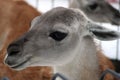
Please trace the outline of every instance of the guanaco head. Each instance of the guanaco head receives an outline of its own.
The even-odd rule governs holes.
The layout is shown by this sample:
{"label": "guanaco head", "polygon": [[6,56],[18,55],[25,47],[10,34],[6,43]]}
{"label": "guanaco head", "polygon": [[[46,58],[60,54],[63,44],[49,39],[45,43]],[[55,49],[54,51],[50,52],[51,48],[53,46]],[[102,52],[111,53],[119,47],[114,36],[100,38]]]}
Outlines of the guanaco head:
{"label": "guanaco head", "polygon": [[73,8],[77,8],[82,10],[91,20],[99,22],[106,22],[111,23],[116,25],[120,25],[120,12],[109,4],[106,0],[71,0],[71,2],[70,7]]}
{"label": "guanaco head", "polygon": [[31,28],[27,33],[17,40],[10,44],[7,50],[8,53],[7,54],[5,59],[5,63],[9,65],[12,68],[18,70],[23,69],[29,66],[55,66],[65,64],[72,60],[78,52],[79,48],[79,46],[82,46],[80,40],[88,36],[91,37],[95,37],[102,40],[112,40],[120,37],[120,34],[117,32],[107,29],[96,24],[95,24],[91,21],[79,10],[63,8],[64,7],[57,7],[40,16],[36,17],[32,22],[31,24]]}

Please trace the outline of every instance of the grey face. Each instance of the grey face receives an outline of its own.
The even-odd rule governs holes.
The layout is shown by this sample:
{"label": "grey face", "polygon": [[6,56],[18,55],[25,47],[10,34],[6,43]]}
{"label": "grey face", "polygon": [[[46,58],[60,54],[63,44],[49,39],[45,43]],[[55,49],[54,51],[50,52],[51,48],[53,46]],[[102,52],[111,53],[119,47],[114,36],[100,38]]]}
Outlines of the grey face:
{"label": "grey face", "polygon": [[8,52],[8,56],[5,61],[9,66],[15,69],[21,69],[29,65],[29,66],[42,65],[40,66],[56,65],[60,65],[65,63],[69,61],[73,56],[75,51],[74,49],[78,46],[76,46],[79,40],[79,36],[78,29],[74,27],[78,27],[80,25],[77,25],[80,17],[81,17],[81,21],[83,21],[81,15],[70,9],[62,8],[56,8],[46,13],[40,17],[38,17],[32,21],[32,25],[30,31],[29,31],[23,36],[16,41],[10,44],[7,50]]}
{"label": "grey face", "polygon": [[72,0],[71,4],[70,5],[71,8],[78,8],[82,10],[88,17],[89,18],[94,21],[101,22],[106,22],[111,23],[115,25],[120,25],[120,15],[119,11],[114,8],[107,2],[105,1],[107,0]]}

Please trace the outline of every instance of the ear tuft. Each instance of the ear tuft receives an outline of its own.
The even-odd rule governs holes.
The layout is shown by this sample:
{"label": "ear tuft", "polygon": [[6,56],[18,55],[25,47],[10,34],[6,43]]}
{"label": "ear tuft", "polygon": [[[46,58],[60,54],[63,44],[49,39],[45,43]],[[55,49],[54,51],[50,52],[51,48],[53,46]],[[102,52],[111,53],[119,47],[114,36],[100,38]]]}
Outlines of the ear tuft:
{"label": "ear tuft", "polygon": [[31,24],[30,31],[34,25],[40,20],[40,16],[35,17],[31,22]]}
{"label": "ear tuft", "polygon": [[88,27],[89,30],[92,34],[92,36],[98,39],[103,40],[114,40],[120,38],[120,32],[119,32],[105,28],[102,26],[98,25],[94,23],[89,23],[90,25]]}
{"label": "ear tuft", "polygon": [[102,32],[102,33],[98,31],[92,31],[92,32],[96,37],[97,38],[101,40],[111,40],[118,39],[120,37],[118,33],[117,35],[117,33],[113,31],[107,32]]}

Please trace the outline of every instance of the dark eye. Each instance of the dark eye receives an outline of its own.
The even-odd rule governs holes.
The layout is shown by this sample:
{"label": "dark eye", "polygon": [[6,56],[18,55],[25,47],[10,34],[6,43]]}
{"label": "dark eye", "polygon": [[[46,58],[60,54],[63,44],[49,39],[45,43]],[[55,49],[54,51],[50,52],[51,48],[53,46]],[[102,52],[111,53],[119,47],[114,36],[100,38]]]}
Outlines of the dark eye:
{"label": "dark eye", "polygon": [[59,41],[63,40],[67,35],[68,34],[63,32],[57,31],[50,33],[50,35],[48,35],[54,39],[54,40]]}
{"label": "dark eye", "polygon": [[94,11],[98,8],[98,4],[97,3],[93,3],[89,5],[88,4],[88,9],[92,11]]}

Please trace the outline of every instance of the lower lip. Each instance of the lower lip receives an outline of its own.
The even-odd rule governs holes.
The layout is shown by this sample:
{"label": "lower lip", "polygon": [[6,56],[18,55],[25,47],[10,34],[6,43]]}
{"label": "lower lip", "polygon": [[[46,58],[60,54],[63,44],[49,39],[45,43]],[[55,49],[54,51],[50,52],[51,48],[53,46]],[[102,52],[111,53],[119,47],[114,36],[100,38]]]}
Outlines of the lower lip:
{"label": "lower lip", "polygon": [[23,62],[19,64],[14,66],[9,66],[14,69],[20,68],[26,63],[27,63],[28,60],[27,60],[23,61]]}

